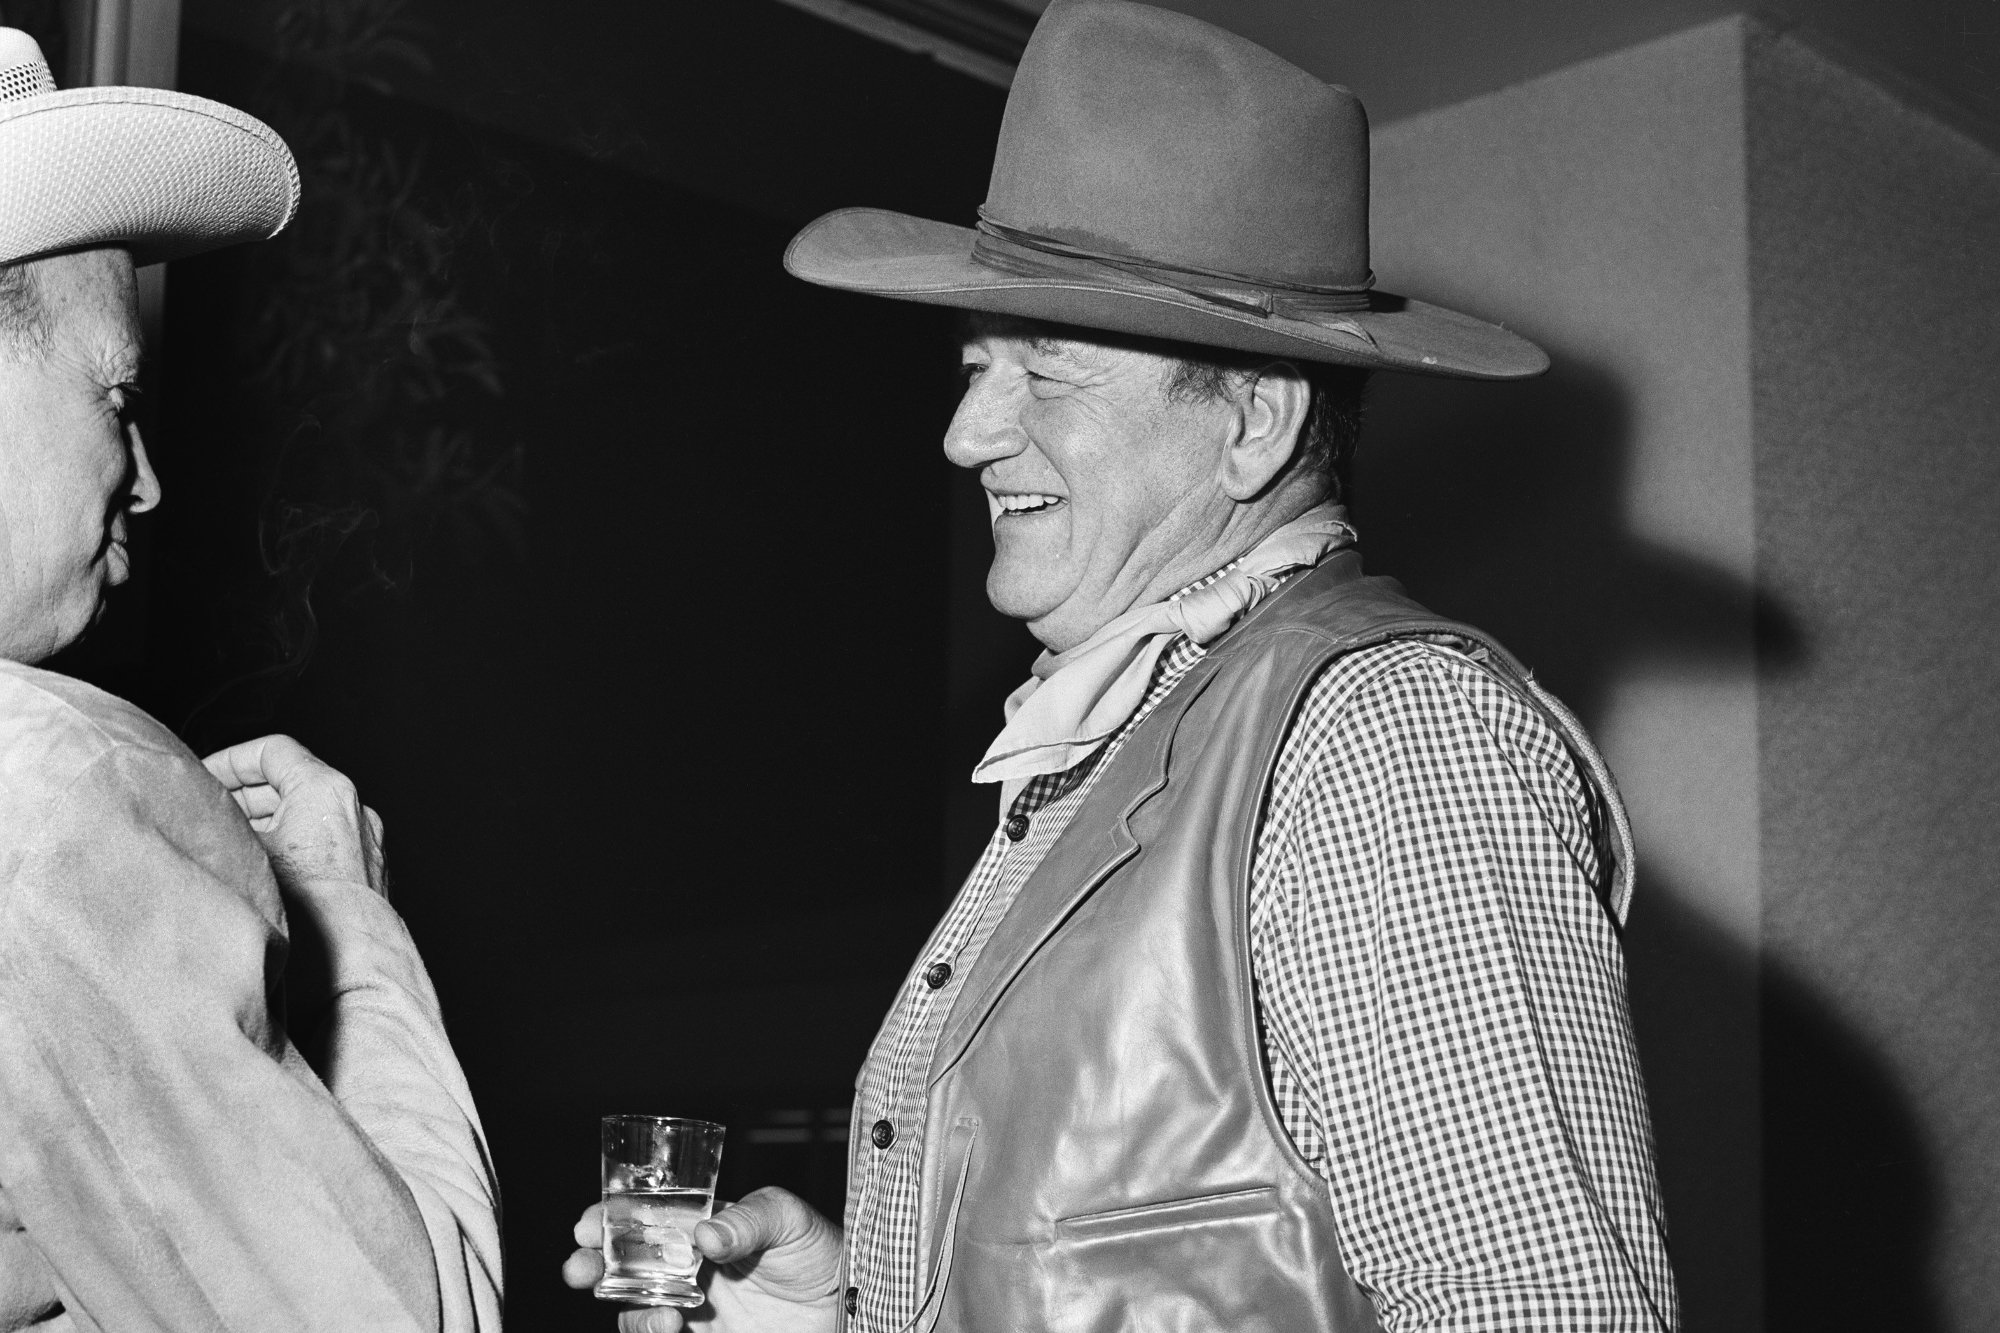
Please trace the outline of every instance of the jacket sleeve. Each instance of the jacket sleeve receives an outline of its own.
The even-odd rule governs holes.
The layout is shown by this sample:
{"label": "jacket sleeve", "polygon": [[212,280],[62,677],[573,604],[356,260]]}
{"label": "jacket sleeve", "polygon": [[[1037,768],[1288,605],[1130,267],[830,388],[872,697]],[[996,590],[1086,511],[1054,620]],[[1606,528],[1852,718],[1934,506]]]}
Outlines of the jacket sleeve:
{"label": "jacket sleeve", "polygon": [[341,1107],[401,1174],[424,1218],[438,1270],[442,1328],[449,1333],[495,1330],[500,1326],[502,1256],[496,1183],[472,1095],[447,1040],[435,992],[406,926],[381,895],[364,885],[322,880],[285,895],[295,951],[314,942],[324,947],[328,1009],[317,1034],[318,1070]]}
{"label": "jacket sleeve", "polygon": [[331,1093],[285,1036],[278,1013],[286,947],[284,916],[261,849],[225,793],[185,751],[120,742],[53,787],[33,836],[18,839],[0,877],[0,1176],[79,1330],[483,1330],[497,1301],[490,1213],[477,1202],[487,1185],[473,1117],[420,966],[393,914],[352,903],[344,885],[318,893],[349,990],[340,995]]}

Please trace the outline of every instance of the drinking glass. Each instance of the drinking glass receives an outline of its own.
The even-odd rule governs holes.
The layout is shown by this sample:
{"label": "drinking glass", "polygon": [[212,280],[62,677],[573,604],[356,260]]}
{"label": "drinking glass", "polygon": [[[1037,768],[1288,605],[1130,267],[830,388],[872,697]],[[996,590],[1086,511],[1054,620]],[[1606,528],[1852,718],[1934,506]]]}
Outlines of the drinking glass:
{"label": "drinking glass", "polygon": [[725,1127],[704,1120],[640,1115],[611,1115],[602,1119],[603,1276],[593,1291],[598,1298],[642,1305],[699,1306],[704,1298],[695,1280],[702,1259],[691,1238],[694,1227],[711,1214]]}

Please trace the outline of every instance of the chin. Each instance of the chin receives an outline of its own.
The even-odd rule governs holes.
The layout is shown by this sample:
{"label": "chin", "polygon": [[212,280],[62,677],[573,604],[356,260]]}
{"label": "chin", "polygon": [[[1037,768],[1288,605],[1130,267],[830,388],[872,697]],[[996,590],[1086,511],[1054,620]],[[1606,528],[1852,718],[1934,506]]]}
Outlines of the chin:
{"label": "chin", "polygon": [[987,597],[994,609],[1011,618],[1031,622],[1041,619],[1055,610],[1063,600],[1063,595],[1050,591],[1045,581],[1022,576],[1019,572],[1005,570],[997,562],[990,572],[986,584]]}

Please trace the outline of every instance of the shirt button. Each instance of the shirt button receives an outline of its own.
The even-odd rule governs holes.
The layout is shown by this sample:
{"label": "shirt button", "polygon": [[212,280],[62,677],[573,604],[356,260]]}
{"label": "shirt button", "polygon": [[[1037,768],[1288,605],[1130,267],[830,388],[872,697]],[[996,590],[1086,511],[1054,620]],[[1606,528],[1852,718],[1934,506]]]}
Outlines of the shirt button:
{"label": "shirt button", "polygon": [[1015,814],[1008,819],[1004,826],[1004,831],[1010,840],[1017,842],[1025,837],[1029,829],[1029,820],[1025,815]]}
{"label": "shirt button", "polygon": [[844,1304],[845,1312],[851,1316],[857,1312],[859,1296],[859,1288],[851,1285],[844,1294]]}
{"label": "shirt button", "polygon": [[930,967],[924,975],[924,980],[929,989],[936,990],[941,988],[948,983],[954,972],[949,963],[939,962]]}
{"label": "shirt button", "polygon": [[878,1149],[888,1149],[895,1140],[896,1132],[892,1123],[886,1119],[876,1121],[871,1130],[871,1140]]}

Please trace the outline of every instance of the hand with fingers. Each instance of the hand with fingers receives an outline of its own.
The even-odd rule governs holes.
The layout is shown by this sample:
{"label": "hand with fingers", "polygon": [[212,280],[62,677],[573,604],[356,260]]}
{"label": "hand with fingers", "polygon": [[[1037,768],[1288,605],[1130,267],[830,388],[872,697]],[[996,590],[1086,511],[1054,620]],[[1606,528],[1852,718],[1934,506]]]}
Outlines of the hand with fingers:
{"label": "hand with fingers", "polygon": [[[695,1245],[712,1265],[701,1276],[709,1303],[689,1312],[667,1307],[624,1311],[619,1318],[619,1333],[678,1333],[688,1323],[716,1333],[830,1333],[838,1324],[842,1237],[838,1228],[789,1191],[771,1187],[755,1191],[698,1226],[694,1232]],[[573,1288],[590,1289],[602,1275],[602,1204],[587,1208],[574,1227],[578,1248],[563,1265],[564,1281]]]}
{"label": "hand with fingers", "polygon": [[365,884],[386,897],[382,847],[383,825],[376,812],[362,804],[353,782],[289,737],[274,735],[244,742],[207,756],[203,764],[229,791],[262,842],[281,885],[291,888],[313,881],[336,880]]}

